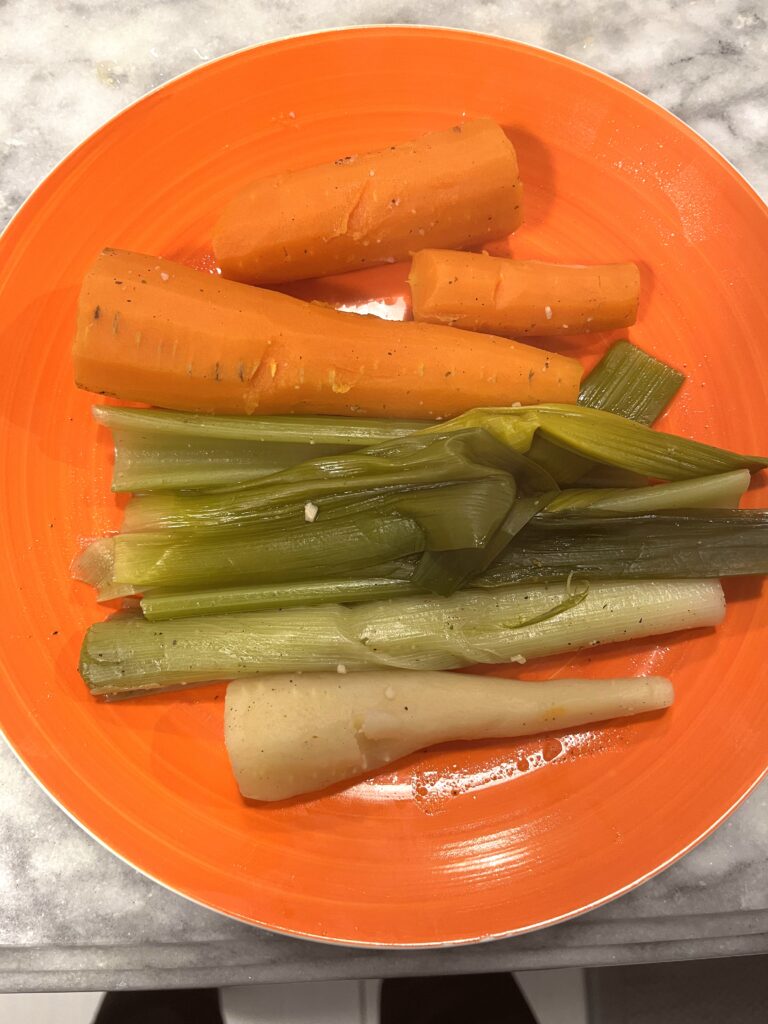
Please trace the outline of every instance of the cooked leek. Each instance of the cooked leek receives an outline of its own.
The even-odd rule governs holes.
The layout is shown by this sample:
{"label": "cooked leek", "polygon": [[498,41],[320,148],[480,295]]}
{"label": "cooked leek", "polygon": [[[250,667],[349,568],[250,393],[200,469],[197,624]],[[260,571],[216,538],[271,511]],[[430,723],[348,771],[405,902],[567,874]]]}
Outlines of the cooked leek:
{"label": "cooked leek", "polygon": [[501,555],[509,543],[540,509],[546,505],[551,493],[536,496],[519,497],[514,503],[506,518],[486,545],[458,550],[438,549],[435,545],[425,551],[414,571],[411,580],[416,591],[425,590],[444,595],[451,594],[487,568]]}
{"label": "cooked leek", "polygon": [[132,584],[116,583],[114,578],[115,542],[113,537],[95,539],[74,559],[71,569],[73,578],[91,585],[97,591],[97,600],[101,602],[111,601],[118,598],[135,595],[138,591]]}
{"label": "cooked leek", "polygon": [[111,406],[93,406],[95,420],[113,432],[115,447],[113,491],[139,491],[213,487],[243,483],[322,455],[376,444],[409,434],[424,426],[423,422],[323,416],[217,416]]}
{"label": "cooked leek", "polygon": [[[182,526],[232,524],[285,515],[289,505],[352,492],[364,494],[388,487],[408,487],[510,474],[517,479],[540,477],[531,489],[540,491],[556,487],[551,478],[528,457],[503,443],[505,420],[512,424],[519,419],[527,430],[535,419],[539,434],[567,450],[611,466],[667,480],[680,480],[742,469],[756,470],[768,464],[768,458],[744,456],[658,431],[607,412],[567,405],[540,405],[524,409],[477,409],[471,413],[474,428],[451,433],[447,424],[444,433],[422,432],[357,452],[318,459],[271,476],[245,489],[214,495],[178,495],[150,494],[133,499],[126,512],[125,528],[129,530]],[[518,443],[519,435],[512,430],[513,445]]]}
{"label": "cooked leek", "polygon": [[160,621],[199,615],[227,614],[336,603],[351,604],[408,596],[420,591],[407,579],[383,576],[357,578],[347,577],[269,585],[233,587],[214,590],[151,592],[141,600],[141,609],[148,621]]}
{"label": "cooked leek", "polygon": [[413,432],[427,425],[427,421],[325,416],[277,415],[262,417],[254,416],[213,415],[111,406],[93,406],[93,414],[97,421],[110,429],[122,429],[161,435],[183,436],[192,439],[212,439],[307,444],[327,444],[345,447],[363,447],[395,439]]}
{"label": "cooked leek", "polygon": [[512,477],[471,480],[427,488],[386,493],[358,505],[351,496],[342,515],[320,515],[313,523],[298,515],[279,521],[240,526],[205,527],[120,534],[114,541],[114,582],[137,587],[215,587],[238,583],[265,584],[338,575],[418,552],[485,549],[507,518],[517,493]]}
{"label": "cooked leek", "polygon": [[240,615],[203,617],[154,624],[138,616],[119,617],[91,626],[83,641],[79,670],[93,694],[122,694],[218,679],[242,678],[262,672],[359,670],[373,668],[443,669],[475,664],[518,661],[606,643],[719,624],[724,614],[723,590],[717,581],[653,581],[645,584],[613,582],[592,585],[584,600],[555,617],[513,629],[509,624],[534,618],[569,596],[568,584],[507,587],[489,591],[462,591],[450,597],[419,596],[350,607],[328,605]]}
{"label": "cooked leek", "polygon": [[676,509],[709,508],[738,508],[740,499],[749,486],[750,476],[749,471],[745,469],[671,483],[633,488],[597,488],[562,491],[549,501],[545,511],[552,512],[585,508],[631,514]]}
{"label": "cooked leek", "polygon": [[116,430],[114,434],[115,456],[111,489],[116,492],[139,492],[181,490],[213,490],[238,487],[320,456],[338,454],[348,449],[337,446],[269,442],[257,443],[216,439],[198,439],[161,435],[157,437],[141,435],[134,432]]}
{"label": "cooked leek", "polygon": [[768,573],[768,511],[693,510],[628,516],[589,509],[537,515],[511,543],[494,565],[473,582],[473,586],[501,586],[528,581],[564,579],[574,574],[580,579],[616,579],[707,578]]}
{"label": "cooked leek", "polygon": [[321,507],[321,515],[344,514],[351,498],[373,497],[387,490],[399,490],[481,479],[519,480],[529,492],[556,489],[556,485],[544,470],[482,429],[467,429],[453,433],[412,435],[393,442],[349,454],[318,459],[274,475],[243,489],[208,495],[150,494],[134,498],[126,509],[124,530],[153,530],[170,527],[242,525],[286,518],[310,501]]}
{"label": "cooked leek", "polygon": [[[579,404],[613,413],[649,425],[655,421],[672,399],[684,381],[684,375],[639,349],[626,339],[615,343],[583,380],[578,400]],[[560,484],[572,483],[582,477],[592,466],[589,460],[558,447],[541,436],[536,436],[528,455],[546,468]]]}
{"label": "cooked leek", "polygon": [[[705,513],[693,509],[675,514],[626,516],[592,508],[553,515],[548,512],[534,517],[495,563],[464,585],[486,588],[543,580],[592,579],[707,578],[768,573],[768,513],[755,511]],[[184,616],[267,610],[306,604],[353,603],[422,593],[431,588],[420,584],[419,562],[413,558],[362,571],[355,577],[302,580],[288,583],[166,593],[150,591],[141,602],[146,617],[156,621]],[[458,570],[464,569],[463,551],[449,553],[458,557]],[[446,554],[445,571],[450,573],[450,558]]]}
{"label": "cooked leek", "polygon": [[533,407],[540,420],[539,435],[568,450],[596,462],[665,480],[681,480],[740,469],[755,471],[768,466],[768,458],[734,453],[699,442],[654,430],[647,426],[608,412],[568,405],[547,404]]}
{"label": "cooked leek", "polygon": [[651,424],[667,406],[686,380],[683,374],[645,352],[626,340],[620,340],[611,347],[594,368],[583,380],[578,400],[579,404],[592,408],[608,411],[647,425]]}

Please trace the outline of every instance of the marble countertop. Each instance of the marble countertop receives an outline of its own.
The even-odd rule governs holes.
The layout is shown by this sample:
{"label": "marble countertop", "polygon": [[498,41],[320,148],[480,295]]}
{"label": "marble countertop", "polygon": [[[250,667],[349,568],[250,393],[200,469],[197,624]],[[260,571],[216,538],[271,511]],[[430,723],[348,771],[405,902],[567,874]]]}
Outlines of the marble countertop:
{"label": "marble countertop", "polygon": [[[346,949],[275,936],[202,909],[139,875],[82,832],[36,785],[0,739],[0,991],[238,984],[250,981],[302,980],[638,962],[768,951],[768,783],[763,784],[717,832],[676,865],[631,894],[577,920],[516,939],[454,950],[406,952]],[[73,147],[114,113],[163,81],[206,60],[248,44],[339,24],[338,4],[329,1],[179,0],[147,6],[139,0],[4,0],[0,14],[0,229],[39,180]],[[761,161],[768,133],[768,25],[763,4],[741,0],[655,0],[630,6],[623,0],[550,1],[546,6],[515,0],[485,2],[352,0],[344,9],[344,23],[414,22],[455,26],[504,35],[556,50],[615,75],[671,109],[722,151],[763,195],[768,195],[768,165]]]}

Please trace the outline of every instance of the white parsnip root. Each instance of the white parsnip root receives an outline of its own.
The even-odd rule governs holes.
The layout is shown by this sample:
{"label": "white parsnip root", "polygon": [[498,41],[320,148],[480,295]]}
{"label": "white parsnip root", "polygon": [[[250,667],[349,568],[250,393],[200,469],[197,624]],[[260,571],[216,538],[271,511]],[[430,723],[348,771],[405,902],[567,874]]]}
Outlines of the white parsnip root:
{"label": "white parsnip root", "polygon": [[226,695],[225,732],[227,748],[239,787],[244,797],[273,802],[317,790],[377,769],[425,747],[449,741],[523,736],[666,708],[674,701],[671,681],[659,677],[531,682],[429,671],[381,671],[350,674],[322,673],[268,675],[231,682]]}

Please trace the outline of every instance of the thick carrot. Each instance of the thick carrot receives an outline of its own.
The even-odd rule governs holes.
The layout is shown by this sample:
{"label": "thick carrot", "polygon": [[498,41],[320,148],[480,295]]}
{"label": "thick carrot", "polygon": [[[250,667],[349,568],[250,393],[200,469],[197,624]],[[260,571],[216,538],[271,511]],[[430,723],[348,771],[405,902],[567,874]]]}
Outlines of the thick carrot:
{"label": "thick carrot", "polygon": [[630,326],[635,322],[639,303],[640,279],[637,267],[631,263],[590,266],[558,265],[535,261],[525,261],[445,250],[424,250],[414,256],[409,280],[415,320],[451,325],[470,330],[485,331],[508,336],[544,336],[578,334]]}
{"label": "thick carrot", "polygon": [[511,341],[427,324],[402,323],[337,311],[278,293],[228,281],[156,257],[105,249],[86,276],[80,296],[73,355],[77,385],[88,390],[173,409],[214,413],[313,413],[425,418],[448,417],[479,405],[575,401],[582,369],[577,361]]}
{"label": "thick carrot", "polygon": [[509,234],[521,223],[521,188],[515,149],[496,122],[485,119],[470,122],[383,150],[254,181],[227,206],[214,231],[214,251],[225,277],[254,284],[271,284],[332,274],[409,258],[412,252],[428,246],[457,248],[472,247]]}

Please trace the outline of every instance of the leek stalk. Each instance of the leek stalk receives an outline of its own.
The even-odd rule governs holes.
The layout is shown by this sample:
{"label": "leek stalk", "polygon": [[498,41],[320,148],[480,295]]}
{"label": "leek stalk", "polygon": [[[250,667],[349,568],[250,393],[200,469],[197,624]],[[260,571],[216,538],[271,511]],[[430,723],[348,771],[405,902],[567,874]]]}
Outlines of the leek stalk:
{"label": "leek stalk", "polygon": [[592,580],[608,578],[619,579],[708,578],[768,573],[768,511],[693,510],[628,516],[589,509],[537,515],[509,545],[503,555],[472,585],[491,587],[536,580],[564,579],[571,575]]}
{"label": "leek stalk", "polygon": [[709,508],[738,508],[740,499],[749,486],[750,478],[749,470],[744,469],[671,483],[633,488],[598,488],[560,491],[545,507],[548,512],[586,508],[630,514],[676,509]]}
{"label": "leek stalk", "polygon": [[424,426],[424,422],[323,416],[218,416],[112,406],[93,406],[94,419],[114,433],[115,459],[112,489],[118,492],[206,488],[239,485],[315,458],[384,442],[413,432]]}
{"label": "leek stalk", "polygon": [[360,670],[374,668],[448,669],[479,663],[501,663],[572,651],[604,643],[655,635],[688,628],[717,625],[724,615],[723,593],[718,581],[654,581],[647,583],[608,582],[593,585],[582,601],[543,621],[530,621],[569,598],[568,584],[506,587],[490,591],[462,591],[450,597],[417,596],[350,607],[327,605],[249,614],[191,618],[165,623],[150,623],[140,616],[122,616],[92,625],[84,636],[79,671],[93,694],[124,694],[220,679],[241,678],[264,672]]}
{"label": "leek stalk", "polygon": [[[521,530],[495,563],[468,582],[469,587],[486,589],[519,583],[576,578],[577,582],[608,579],[710,578],[768,573],[768,512],[753,511],[691,510],[674,513],[625,515],[588,508],[555,514],[538,514]],[[252,611],[306,604],[349,603],[422,593],[430,588],[421,583],[420,564],[412,558],[361,572],[358,578],[338,578],[188,592],[148,593],[141,602],[146,617],[156,621],[183,616]],[[463,568],[463,551],[457,551],[459,569]],[[447,572],[451,561],[446,557]]]}
{"label": "leek stalk", "polygon": [[[684,382],[684,375],[639,349],[627,340],[620,340],[611,347],[582,382],[578,401],[581,405],[614,413],[647,425],[652,424],[662,413]],[[528,455],[549,471],[560,484],[574,483],[590,470],[593,464],[587,459],[572,452],[567,452],[541,436],[536,436]]]}
{"label": "leek stalk", "polygon": [[[358,506],[351,496],[342,515],[324,515],[322,510],[316,521],[306,522],[303,515],[268,523],[126,533],[114,538],[114,584],[129,584],[140,590],[149,587],[193,588],[241,583],[262,584],[342,575],[364,567],[424,551],[457,551],[486,548],[508,517],[517,493],[513,477],[501,476],[411,490],[384,493]],[[424,586],[429,586],[429,572],[424,574]]]}

